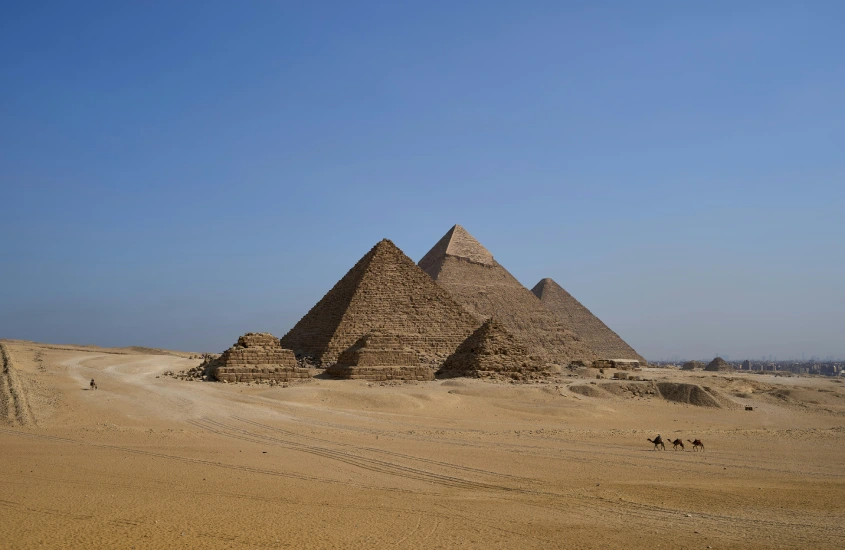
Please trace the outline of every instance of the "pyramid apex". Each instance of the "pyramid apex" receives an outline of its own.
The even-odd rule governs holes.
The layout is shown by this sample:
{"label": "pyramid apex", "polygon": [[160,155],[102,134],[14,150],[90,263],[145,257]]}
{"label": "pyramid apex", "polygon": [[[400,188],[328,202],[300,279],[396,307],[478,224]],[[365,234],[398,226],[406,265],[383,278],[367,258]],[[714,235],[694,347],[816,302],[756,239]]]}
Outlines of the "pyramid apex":
{"label": "pyramid apex", "polygon": [[538,297],[542,299],[544,292],[551,289],[556,290],[563,290],[561,286],[555,282],[552,278],[547,277],[540,280],[530,291]]}
{"label": "pyramid apex", "polygon": [[493,255],[465,229],[460,224],[455,224],[434,246],[420,261],[418,265],[425,270],[438,260],[448,256],[456,257],[475,263],[487,265],[495,265]]}

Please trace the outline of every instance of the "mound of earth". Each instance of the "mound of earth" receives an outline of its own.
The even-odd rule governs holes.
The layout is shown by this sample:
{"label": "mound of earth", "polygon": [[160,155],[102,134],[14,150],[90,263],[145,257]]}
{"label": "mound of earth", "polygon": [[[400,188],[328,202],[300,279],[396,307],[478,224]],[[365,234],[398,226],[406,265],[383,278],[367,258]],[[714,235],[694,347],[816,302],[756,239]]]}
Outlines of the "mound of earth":
{"label": "mound of earth", "polygon": [[[713,388],[705,387],[696,384],[646,381],[638,382],[609,382],[600,385],[600,389],[618,397],[638,397],[642,398],[657,397],[673,402],[702,407],[735,409],[741,406],[732,401]],[[593,397],[600,397],[607,394],[588,389],[593,386],[573,386],[569,388],[574,392]]]}
{"label": "mound of earth", "polygon": [[675,402],[691,404],[691,405],[716,408],[722,408],[717,399],[709,392],[700,386],[695,384],[662,382],[657,384],[660,394],[664,399]]}
{"label": "mound of earth", "polygon": [[632,382],[626,381],[624,382],[609,382],[601,384],[601,388],[616,396],[623,397],[646,397],[659,396],[656,386],[654,382]]}
{"label": "mound of earth", "polygon": [[787,388],[781,387],[770,390],[767,395],[776,399],[778,403],[805,407],[811,405],[831,407],[838,409],[845,406],[845,396],[833,390],[798,386],[797,387]]}
{"label": "mound of earth", "polygon": [[595,385],[587,384],[589,385],[574,385],[569,387],[569,390],[577,394],[589,397],[605,397],[608,395],[600,389]]}

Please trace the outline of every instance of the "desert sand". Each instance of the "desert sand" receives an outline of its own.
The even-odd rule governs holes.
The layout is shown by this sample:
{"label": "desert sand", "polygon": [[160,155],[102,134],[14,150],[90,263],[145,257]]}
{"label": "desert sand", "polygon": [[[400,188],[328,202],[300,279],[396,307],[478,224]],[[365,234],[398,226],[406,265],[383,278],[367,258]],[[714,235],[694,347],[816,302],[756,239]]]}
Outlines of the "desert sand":
{"label": "desert sand", "polygon": [[[565,371],[544,383],[517,384],[461,378],[428,382],[388,383],[316,378],[278,387],[178,380],[162,373],[197,366],[192,354],[135,348],[111,349],[5,341],[15,371],[14,392],[6,374],[0,444],[0,547],[7,548],[354,548],[844,548],[845,537],[845,383],[837,379],[644,368],[640,375],[655,382],[682,382],[710,388],[720,408],[671,401],[645,391],[624,391],[629,383],[595,379],[593,370]],[[686,450],[654,451],[646,439],[659,433],[667,440],[683,438]],[[703,439],[705,452],[694,452],[687,440]],[[88,389],[92,377],[99,389]]]}

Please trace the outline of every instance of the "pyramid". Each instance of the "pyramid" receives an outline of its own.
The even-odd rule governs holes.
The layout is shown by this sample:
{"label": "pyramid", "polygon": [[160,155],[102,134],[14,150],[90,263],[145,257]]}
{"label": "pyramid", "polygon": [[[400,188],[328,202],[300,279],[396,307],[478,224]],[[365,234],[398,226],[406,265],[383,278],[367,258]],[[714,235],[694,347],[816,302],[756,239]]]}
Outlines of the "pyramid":
{"label": "pyramid", "polygon": [[237,382],[263,380],[288,381],[292,379],[311,378],[313,372],[308,369],[299,367],[292,351],[281,346],[279,339],[268,333],[247,333],[239,338],[236,344],[225,351],[219,358],[215,359],[208,365],[208,369],[218,381]]}
{"label": "pyramid", "polygon": [[404,345],[399,336],[381,331],[372,331],[363,336],[351,347],[341,353],[336,364],[329,366],[325,371],[332,376],[347,379],[361,379],[378,381],[391,380],[434,380],[434,370],[430,367],[420,365],[418,354]]}
{"label": "pyramid", "polygon": [[707,365],[704,369],[706,371],[734,371],[733,367],[723,359],[721,357],[717,357]]}
{"label": "pyramid", "polygon": [[459,225],[455,225],[446,234],[419,262],[419,266],[427,273],[459,303],[480,320],[495,316],[499,323],[526,345],[530,353],[539,357],[544,361],[566,364],[574,360],[593,360],[598,356],[577,336],[562,323],[555,313],[547,309],[539,299],[521,284],[503,267],[496,262],[491,253]]}
{"label": "pyramid", "polygon": [[515,378],[531,378],[548,375],[550,371],[534,358],[530,356],[527,348],[500,323],[491,317],[459,346],[455,352],[445,362],[437,374],[446,377],[459,376],[488,377],[503,375]]}
{"label": "pyramid", "polygon": [[389,240],[385,239],[378,243],[349,270],[346,274],[281,340],[283,346],[294,350],[297,356],[306,356],[326,366],[337,362],[339,355],[370,331],[378,330],[399,336],[403,344],[418,353],[422,364],[431,365],[442,363],[481,323],[451,298],[450,294],[435,283]]}
{"label": "pyramid", "polygon": [[531,292],[535,295],[545,304],[547,308],[557,313],[564,323],[568,327],[584,340],[603,360],[625,359],[639,361],[642,366],[648,362],[585,307],[552,279],[544,278],[532,288]]}
{"label": "pyramid", "polygon": [[696,361],[686,361],[682,366],[682,370],[694,370],[698,368],[702,368],[703,366],[702,362]]}

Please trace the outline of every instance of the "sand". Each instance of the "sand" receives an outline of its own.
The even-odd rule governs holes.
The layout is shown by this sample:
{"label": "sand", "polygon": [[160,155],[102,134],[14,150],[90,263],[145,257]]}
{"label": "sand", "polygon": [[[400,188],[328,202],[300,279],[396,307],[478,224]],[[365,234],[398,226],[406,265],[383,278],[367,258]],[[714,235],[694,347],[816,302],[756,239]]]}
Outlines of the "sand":
{"label": "sand", "polygon": [[[177,548],[843,548],[845,539],[845,384],[833,379],[646,369],[638,374],[656,383],[690,383],[717,397],[718,407],[672,402],[645,388],[623,391],[603,386],[616,382],[563,375],[548,384],[511,384],[469,379],[383,384],[353,380],[316,379],[281,387],[182,381],[161,374],[198,365],[191,355],[151,350],[56,346],[6,341],[31,415],[27,424],[4,419],[0,427],[0,545],[4,548]],[[703,439],[707,451],[654,451],[646,439],[659,433],[666,439]],[[99,389],[87,388],[93,376]]]}

